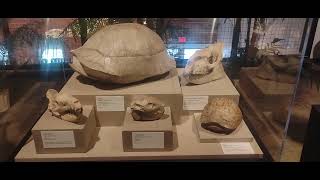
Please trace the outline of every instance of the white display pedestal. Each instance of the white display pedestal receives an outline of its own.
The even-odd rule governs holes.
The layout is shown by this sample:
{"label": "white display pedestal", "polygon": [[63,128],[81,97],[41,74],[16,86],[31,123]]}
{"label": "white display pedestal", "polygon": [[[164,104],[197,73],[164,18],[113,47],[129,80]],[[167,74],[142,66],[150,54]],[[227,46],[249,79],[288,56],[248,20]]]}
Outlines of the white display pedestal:
{"label": "white display pedestal", "polygon": [[194,120],[196,124],[198,136],[201,143],[224,142],[250,142],[254,139],[250,131],[243,120],[236,130],[229,134],[228,135],[224,134],[220,134],[212,132],[209,131],[201,127],[200,116],[201,118],[201,113],[194,113]]}
{"label": "white display pedestal", "polygon": [[171,116],[171,112],[170,107],[165,107],[165,111],[162,119],[151,121],[135,121],[131,114],[131,109],[128,107],[125,118],[123,128],[122,137],[124,151],[138,152],[155,151],[169,151],[173,149],[173,128]]}
{"label": "white display pedestal", "polygon": [[15,161],[19,162],[54,161],[104,161],[127,160],[167,160],[200,159],[206,160],[211,159],[229,159],[233,160],[242,159],[263,159],[263,153],[254,139],[250,144],[254,152],[251,154],[224,154],[220,143],[200,143],[196,131],[196,127],[192,116],[184,116],[183,123],[174,126],[174,148],[172,151],[154,152],[123,152],[122,135],[123,127],[115,126],[103,127],[99,128],[98,140],[93,148],[86,153],[58,154],[38,154],[36,153],[33,140],[25,144],[15,158]]}
{"label": "white display pedestal", "polygon": [[32,135],[37,153],[80,153],[87,152],[94,141],[93,136],[96,130],[96,122],[94,113],[93,106],[83,106],[83,115],[80,123],[76,124],[71,122],[65,121],[53,116],[48,110],[44,113],[32,129]]}
{"label": "white display pedestal", "polygon": [[130,104],[136,95],[147,95],[155,97],[162,101],[166,106],[170,106],[172,111],[173,121],[179,119],[182,105],[182,99],[181,90],[178,77],[177,70],[175,69],[168,73],[168,75],[158,80],[140,83],[125,85],[103,84],[84,78],[75,72],[65,85],[60,92],[68,93],[79,99],[82,104],[91,105],[97,105],[96,101],[96,97],[98,97],[100,102],[96,108],[97,122],[99,126],[122,126],[125,114],[125,110]]}
{"label": "white display pedestal", "polygon": [[[97,127],[98,137],[95,146],[86,153],[74,153],[68,154],[64,153],[56,154],[37,154],[35,148],[33,139],[26,143],[15,157],[15,161],[19,162],[28,161],[104,161],[127,160],[165,160],[202,159],[206,160],[211,159],[263,159],[263,153],[254,139],[248,142],[253,151],[250,153],[226,153],[223,149],[222,143],[215,142],[201,143],[198,136],[197,127],[193,117],[193,110],[186,110],[186,114],[181,115],[180,111],[183,107],[182,92],[184,96],[207,96],[209,100],[216,97],[226,97],[233,98],[238,104],[239,98],[239,94],[228,77],[202,85],[180,87],[176,71],[173,71],[171,75],[164,79],[144,84],[133,85],[129,87],[118,88],[109,90],[99,88],[91,84],[84,84],[77,79],[78,74],[74,74],[61,91],[76,96],[84,104],[96,104],[95,100],[96,96],[124,96],[124,110],[120,112],[97,112],[98,121],[102,127]],[[172,128],[168,126],[167,129],[172,129],[172,141],[173,147],[171,151],[143,152],[130,152],[124,150],[122,133],[128,129],[126,124],[123,124],[125,112],[133,96],[138,94],[156,96],[160,99],[165,101],[166,106],[170,107],[173,123]],[[243,129],[248,127],[243,122]],[[130,125],[130,132],[134,127]],[[201,112],[203,109],[195,110]],[[181,74],[182,69],[178,69]],[[118,102],[115,106],[119,106]],[[138,126],[142,129],[146,128]]]}
{"label": "white display pedestal", "polygon": [[220,79],[212,81],[208,83],[197,85],[187,85],[184,78],[181,76],[183,72],[183,68],[179,68],[178,71],[180,77],[181,85],[181,89],[183,97],[183,113],[186,114],[192,115],[192,114],[197,112],[201,112],[206,104],[213,99],[219,97],[224,97],[233,99],[238,105],[240,95],[230,80],[227,75]]}

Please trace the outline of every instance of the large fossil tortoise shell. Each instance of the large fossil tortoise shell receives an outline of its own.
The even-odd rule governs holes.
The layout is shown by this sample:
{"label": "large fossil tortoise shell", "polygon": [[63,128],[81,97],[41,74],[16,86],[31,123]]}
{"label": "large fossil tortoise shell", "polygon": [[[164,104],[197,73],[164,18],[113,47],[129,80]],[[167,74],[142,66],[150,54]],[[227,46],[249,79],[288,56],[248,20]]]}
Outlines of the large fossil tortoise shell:
{"label": "large fossil tortoise shell", "polygon": [[73,69],[82,75],[92,79],[108,82],[124,84],[140,81],[150,77],[164,74],[174,68],[176,65],[175,61],[169,57],[162,39],[154,32],[145,26],[134,23],[124,23],[107,26],[103,28],[89,38],[83,46],[72,51],[73,57],[73,61],[70,65]]}

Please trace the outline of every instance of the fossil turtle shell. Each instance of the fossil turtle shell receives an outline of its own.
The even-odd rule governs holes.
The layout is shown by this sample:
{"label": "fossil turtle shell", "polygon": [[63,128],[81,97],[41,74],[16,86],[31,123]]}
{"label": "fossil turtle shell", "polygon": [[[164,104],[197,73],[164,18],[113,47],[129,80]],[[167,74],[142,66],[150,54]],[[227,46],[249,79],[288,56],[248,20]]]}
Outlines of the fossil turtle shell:
{"label": "fossil turtle shell", "polygon": [[231,99],[227,98],[216,98],[207,104],[204,109],[201,115],[200,119],[201,125],[203,128],[216,133],[229,134],[233,132],[240,124],[242,120],[242,113],[240,109],[236,103]]}
{"label": "fossil turtle shell", "polygon": [[82,75],[96,80],[121,84],[126,84],[143,80],[147,78],[164,74],[176,67],[175,61],[169,57],[165,46],[161,38],[154,32],[145,26],[134,23],[124,23],[107,26],[103,28],[89,38],[83,46],[72,51],[73,57],[73,61],[70,65],[73,69]]}

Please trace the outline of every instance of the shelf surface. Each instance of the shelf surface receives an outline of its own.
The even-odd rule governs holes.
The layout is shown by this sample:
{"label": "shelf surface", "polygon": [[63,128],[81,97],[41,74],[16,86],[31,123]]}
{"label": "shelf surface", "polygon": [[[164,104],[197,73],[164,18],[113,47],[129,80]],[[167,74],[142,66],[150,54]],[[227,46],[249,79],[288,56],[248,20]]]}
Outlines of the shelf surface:
{"label": "shelf surface", "polygon": [[192,115],[182,116],[183,120],[174,126],[174,150],[167,152],[124,152],[122,142],[122,126],[112,126],[99,128],[98,137],[96,143],[93,148],[86,153],[51,154],[36,154],[34,143],[32,139],[25,144],[15,158],[15,162],[54,161],[96,161],[141,160],[171,160],[206,159],[262,159],[264,155],[254,139],[251,143],[250,141],[251,146],[254,151],[254,154],[224,154],[221,147],[220,143],[200,143],[197,134],[196,125]]}

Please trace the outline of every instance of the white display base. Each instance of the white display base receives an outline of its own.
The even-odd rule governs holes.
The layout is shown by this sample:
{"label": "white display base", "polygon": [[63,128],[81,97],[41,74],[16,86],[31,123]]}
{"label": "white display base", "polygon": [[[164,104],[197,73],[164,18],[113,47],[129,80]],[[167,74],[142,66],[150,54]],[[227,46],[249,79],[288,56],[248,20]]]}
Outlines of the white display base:
{"label": "white display base", "polygon": [[[180,78],[181,89],[184,100],[185,99],[189,97],[200,96],[200,97],[207,96],[208,101],[210,101],[215,98],[222,97],[230,98],[233,99],[238,105],[240,95],[230,80],[227,75],[220,79],[212,81],[208,83],[197,85],[188,85],[182,75],[183,71],[183,68],[179,68],[178,71]],[[183,112],[188,114],[191,115],[196,112],[200,112],[204,109],[203,108],[199,108],[197,107],[197,103],[193,103],[194,109],[192,109],[193,107],[190,109],[183,108]],[[202,100],[201,104],[205,105],[206,103]]]}
{"label": "white display base", "polygon": [[183,120],[181,124],[174,126],[174,148],[172,151],[156,152],[123,152],[122,136],[121,135],[123,128],[118,126],[101,127],[98,135],[98,139],[94,147],[86,153],[56,154],[38,154],[36,153],[33,140],[26,143],[15,157],[15,161],[19,162],[52,161],[96,161],[132,160],[167,160],[190,159],[201,159],[205,160],[212,159],[229,159],[233,160],[240,159],[262,159],[264,155],[254,139],[250,144],[255,153],[251,154],[224,154],[220,143],[200,143],[196,133],[196,127],[192,116],[183,116]]}
{"label": "white display base", "polygon": [[35,142],[35,146],[37,150],[37,153],[80,153],[87,152],[91,147],[94,143],[93,136],[95,135],[96,125],[95,115],[94,113],[93,106],[87,105],[83,105],[83,116],[80,123],[78,124],[62,120],[54,116],[47,110],[40,118],[32,129],[32,136]]}
{"label": "white display base", "polygon": [[[170,106],[173,113],[173,120],[178,119],[181,113],[182,99],[181,90],[178,77],[177,71],[178,70],[174,69],[168,73],[168,75],[158,80],[141,82],[127,85],[104,84],[87,79],[81,76],[75,72],[70,78],[60,92],[67,93],[74,96],[79,99],[82,104],[87,105],[96,105],[96,97],[99,96],[103,98],[107,96],[118,96],[117,99],[123,99],[122,102],[124,108],[119,108],[112,110],[109,108],[115,108],[113,103],[110,107],[103,107],[103,109],[96,109],[97,122],[98,126],[122,126],[125,114],[125,110],[131,103],[133,98],[137,95],[147,95],[155,97],[162,101],[165,105]],[[118,104],[121,102],[117,102],[113,102]]]}
{"label": "white display base", "polygon": [[201,115],[201,113],[194,113],[194,120],[196,124],[197,128],[198,136],[201,143],[223,142],[250,142],[254,139],[250,131],[243,120],[236,130],[229,134],[228,135],[215,133],[207,130],[201,127],[200,119]]}
{"label": "white display base", "polygon": [[168,151],[172,150],[173,146],[173,128],[171,116],[171,112],[170,107],[165,107],[164,115],[162,119],[151,121],[135,121],[132,116],[130,106],[127,109],[123,127],[122,138],[124,151],[140,152],[153,151]]}

